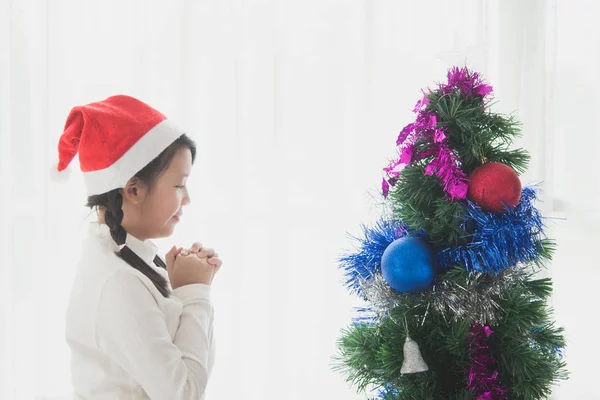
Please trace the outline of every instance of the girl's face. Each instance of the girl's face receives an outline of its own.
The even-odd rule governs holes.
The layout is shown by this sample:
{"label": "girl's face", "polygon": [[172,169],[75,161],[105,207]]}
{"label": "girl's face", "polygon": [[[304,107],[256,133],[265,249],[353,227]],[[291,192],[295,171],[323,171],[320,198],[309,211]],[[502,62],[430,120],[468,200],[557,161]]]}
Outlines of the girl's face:
{"label": "girl's face", "polygon": [[131,180],[123,191],[123,210],[124,216],[122,225],[130,234],[143,241],[152,238],[168,237],[173,233],[175,226],[181,218],[183,206],[190,203],[190,198],[186,186],[187,179],[191,172],[192,164],[191,150],[186,147],[178,150],[167,169],[160,174],[150,189],[135,178]]}

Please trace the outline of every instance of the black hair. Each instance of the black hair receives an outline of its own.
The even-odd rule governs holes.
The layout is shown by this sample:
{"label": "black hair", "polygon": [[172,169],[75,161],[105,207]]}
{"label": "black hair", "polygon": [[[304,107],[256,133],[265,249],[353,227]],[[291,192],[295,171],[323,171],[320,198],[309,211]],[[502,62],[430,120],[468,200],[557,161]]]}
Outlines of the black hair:
{"label": "black hair", "polygon": [[[105,208],[105,223],[109,227],[111,235],[117,245],[125,244],[127,233],[121,224],[124,216],[122,209],[123,198],[119,187],[105,193],[88,197],[86,206],[91,208],[100,207]],[[186,147],[190,149],[193,163],[196,155],[196,146],[193,140],[184,134],[175,141],[135,175],[141,181],[150,189],[162,171],[167,169],[178,150]],[[115,254],[150,279],[164,297],[169,297],[168,283],[161,274],[156,271],[134,252],[126,246]],[[156,266],[166,269],[165,264],[158,255],[153,259]]]}

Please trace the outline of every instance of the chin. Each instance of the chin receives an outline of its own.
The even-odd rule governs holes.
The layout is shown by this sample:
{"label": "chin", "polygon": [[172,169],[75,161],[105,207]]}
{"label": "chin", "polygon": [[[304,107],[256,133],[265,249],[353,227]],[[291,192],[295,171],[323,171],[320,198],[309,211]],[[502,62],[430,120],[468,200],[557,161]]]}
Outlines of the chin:
{"label": "chin", "polygon": [[170,223],[167,223],[159,232],[159,237],[164,238],[171,236],[174,232],[175,228],[175,223],[174,225],[171,221]]}

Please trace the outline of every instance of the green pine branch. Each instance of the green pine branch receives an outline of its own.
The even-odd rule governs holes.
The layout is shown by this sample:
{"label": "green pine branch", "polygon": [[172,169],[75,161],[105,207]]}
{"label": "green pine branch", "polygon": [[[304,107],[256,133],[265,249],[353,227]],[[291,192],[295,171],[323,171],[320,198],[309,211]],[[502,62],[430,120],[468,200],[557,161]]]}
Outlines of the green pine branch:
{"label": "green pine branch", "polygon": [[[488,111],[490,104],[483,106],[480,100],[476,98],[465,98],[462,94],[454,93],[443,95],[437,91],[429,95],[429,110],[434,112],[438,117],[438,126],[443,127],[451,147],[462,160],[461,169],[468,175],[485,161],[501,162],[510,166],[519,174],[526,171],[530,158],[528,152],[522,149],[509,150],[515,139],[522,136],[520,123],[512,116],[505,116]],[[425,148],[418,148],[419,152]]]}
{"label": "green pine branch", "polygon": [[[470,399],[471,394],[466,389],[466,374],[470,365],[468,354],[468,339],[471,320],[450,321],[415,299],[414,305],[407,301],[406,306],[389,310],[389,317],[375,320],[375,324],[356,324],[344,331],[339,342],[338,370],[344,371],[349,381],[361,391],[371,386],[382,387],[386,384],[401,389],[399,394],[392,398],[401,400],[414,399]],[[564,349],[565,343],[562,328],[557,328],[551,318],[551,311],[546,302],[551,294],[551,279],[532,279],[532,275],[526,275],[523,279],[510,286],[494,301],[498,303],[499,323],[491,327],[494,332],[490,337],[491,354],[500,362],[497,366],[501,382],[509,391],[509,398],[534,400],[546,398],[557,380],[566,378],[565,364],[556,349]],[[404,360],[403,348],[406,337],[405,319],[411,339],[416,341],[429,368],[429,372],[403,375],[399,372]],[[455,267],[442,278],[464,281],[467,272]]]}
{"label": "green pine branch", "polygon": [[424,166],[418,165],[406,168],[401,173],[400,178],[389,194],[389,199],[396,217],[404,222],[412,229],[418,231],[422,230],[427,233],[433,245],[439,248],[462,245],[466,243],[465,232],[460,226],[465,212],[463,205],[459,202],[449,202],[436,177],[426,175]]}

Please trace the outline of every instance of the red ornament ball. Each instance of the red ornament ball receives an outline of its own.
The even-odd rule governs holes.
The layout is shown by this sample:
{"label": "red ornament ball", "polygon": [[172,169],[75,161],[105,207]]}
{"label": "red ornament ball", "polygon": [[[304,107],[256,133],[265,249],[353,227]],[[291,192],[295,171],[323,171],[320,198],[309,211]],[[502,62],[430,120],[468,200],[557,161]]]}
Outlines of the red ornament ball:
{"label": "red ornament ball", "polygon": [[512,168],[505,164],[497,162],[489,162],[480,166],[473,171],[469,177],[469,186],[467,195],[468,199],[472,201],[486,211],[491,212],[499,212],[505,210],[505,206],[511,208],[516,206],[520,200],[522,189],[521,183],[519,177]]}

